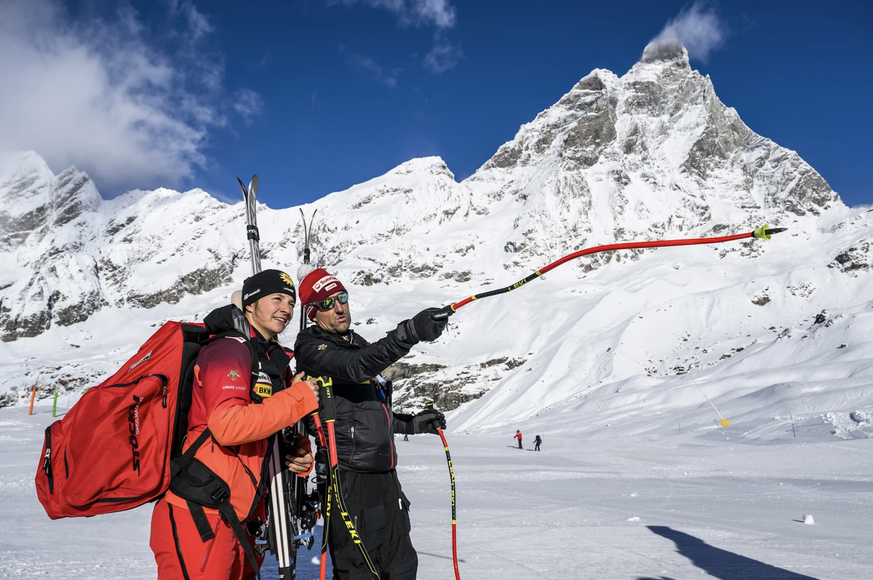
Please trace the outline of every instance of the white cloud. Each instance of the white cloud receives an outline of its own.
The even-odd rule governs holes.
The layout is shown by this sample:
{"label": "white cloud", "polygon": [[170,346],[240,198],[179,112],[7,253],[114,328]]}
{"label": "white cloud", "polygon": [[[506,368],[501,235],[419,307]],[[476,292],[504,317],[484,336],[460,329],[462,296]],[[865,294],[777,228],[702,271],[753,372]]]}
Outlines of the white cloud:
{"label": "white cloud", "polygon": [[[394,14],[402,25],[421,26],[434,26],[438,28],[452,28],[455,23],[455,10],[447,0],[359,0],[374,8],[384,9]],[[358,0],[326,0],[328,5],[333,5],[339,3],[346,5],[358,4]]]}
{"label": "white cloud", "polygon": [[207,17],[197,10],[196,6],[190,1],[184,1],[172,0],[170,4],[172,12],[182,13],[188,22],[188,28],[191,36],[191,40],[195,42],[201,37],[210,33],[214,30]]}
{"label": "white cloud", "polygon": [[413,0],[414,12],[424,23],[433,25],[439,28],[450,28],[454,26],[455,22],[455,9],[445,0]]}
{"label": "white cloud", "polygon": [[374,80],[389,87],[396,87],[399,74],[402,70],[401,68],[389,69],[378,64],[371,58],[355,53],[350,53],[348,57],[348,61],[351,66],[368,76]]}
{"label": "white cloud", "polygon": [[[443,31],[454,27],[456,20],[456,11],[448,0],[325,0],[328,5],[342,4],[348,6],[361,2],[373,8],[384,9],[394,14],[402,26],[435,27],[436,31],[432,47],[422,62],[423,67],[432,73],[438,75],[456,66],[463,56],[459,43],[453,43],[444,37]],[[391,87],[397,86],[397,75],[401,69],[394,69],[390,71],[359,55],[353,55],[355,62],[350,59],[353,65],[360,70],[368,70],[373,78]]]}
{"label": "white cloud", "polygon": [[236,100],[233,107],[240,115],[247,125],[251,124],[253,118],[260,115],[263,111],[264,104],[263,99],[258,93],[248,89],[239,89],[235,94]]}
{"label": "white cloud", "polygon": [[727,26],[715,11],[713,7],[705,2],[696,2],[689,8],[684,8],[677,17],[667,22],[663,30],[652,40],[652,44],[679,40],[684,45],[689,54],[688,58],[707,62],[711,52],[722,46],[729,32]]}
{"label": "white cloud", "polygon": [[202,152],[211,129],[228,125],[225,112],[236,109],[247,121],[263,107],[257,94],[239,93],[235,100],[228,97],[222,83],[224,71],[220,56],[206,56],[196,51],[197,40],[213,30],[207,19],[187,0],[169,4],[176,28],[171,32],[186,40],[180,53],[163,53],[160,38],[149,34],[137,12],[128,4],[122,4],[112,18],[74,22],[57,0],[5,0],[0,3],[0,72],[7,81],[0,84],[0,150],[34,150],[46,159],[55,172],[74,164],[89,173],[102,190],[118,193],[128,188],[179,184],[207,162]]}
{"label": "white cloud", "polygon": [[431,50],[425,57],[423,61],[423,66],[434,74],[440,74],[456,66],[460,61],[463,55],[460,44],[454,44],[442,36],[438,31],[435,35],[434,42]]}

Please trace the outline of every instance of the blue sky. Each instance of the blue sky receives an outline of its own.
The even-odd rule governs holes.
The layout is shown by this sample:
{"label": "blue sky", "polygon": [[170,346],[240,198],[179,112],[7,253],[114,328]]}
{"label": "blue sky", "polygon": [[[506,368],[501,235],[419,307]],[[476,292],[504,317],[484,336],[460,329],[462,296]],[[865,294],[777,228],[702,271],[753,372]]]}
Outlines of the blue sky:
{"label": "blue sky", "polygon": [[239,199],[234,177],[261,176],[260,200],[276,208],[307,202],[377,176],[411,158],[439,154],[460,181],[470,175],[523,125],[552,104],[595,67],[623,75],[639,58],[645,45],[671,23],[693,16],[708,27],[685,28],[693,68],[710,75],[720,100],[736,109],[752,130],[800,153],[850,205],[873,204],[873,179],[870,175],[873,78],[873,3],[858,1],[630,1],[597,2],[536,0],[319,0],[258,2],[0,0],[0,71],[15,81],[0,88],[0,149],[36,149],[56,173],[72,163],[89,172],[107,198],[132,188],[200,187],[226,200]]}

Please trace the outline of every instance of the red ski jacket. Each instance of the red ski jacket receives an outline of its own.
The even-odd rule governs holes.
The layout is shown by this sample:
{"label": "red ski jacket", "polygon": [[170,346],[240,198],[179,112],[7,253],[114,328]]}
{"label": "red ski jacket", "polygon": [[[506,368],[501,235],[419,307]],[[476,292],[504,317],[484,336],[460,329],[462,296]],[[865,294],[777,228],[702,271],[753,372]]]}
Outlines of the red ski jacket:
{"label": "red ski jacket", "polygon": [[[215,441],[207,440],[194,455],[210,468],[230,486],[231,502],[240,520],[244,521],[250,516],[263,470],[263,463],[268,447],[267,437],[293,424],[318,408],[318,401],[307,384],[299,382],[268,397],[259,404],[252,403],[252,363],[249,348],[238,338],[229,337],[217,340],[204,347],[198,357],[195,373],[197,384],[193,390],[185,450],[208,426]],[[186,501],[168,491],[166,500],[173,505],[187,509]],[[218,513],[206,507],[206,513]]]}

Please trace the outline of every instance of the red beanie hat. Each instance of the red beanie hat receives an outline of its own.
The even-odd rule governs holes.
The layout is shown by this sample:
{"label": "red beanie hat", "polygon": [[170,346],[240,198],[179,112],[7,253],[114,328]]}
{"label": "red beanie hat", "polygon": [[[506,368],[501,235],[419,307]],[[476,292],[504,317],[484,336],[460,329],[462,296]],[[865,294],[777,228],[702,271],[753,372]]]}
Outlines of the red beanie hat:
{"label": "red beanie hat", "polygon": [[338,292],[346,290],[344,286],[337,278],[330,274],[326,270],[318,268],[314,270],[303,277],[298,288],[301,304],[304,313],[310,320],[314,320],[317,309],[314,304]]}

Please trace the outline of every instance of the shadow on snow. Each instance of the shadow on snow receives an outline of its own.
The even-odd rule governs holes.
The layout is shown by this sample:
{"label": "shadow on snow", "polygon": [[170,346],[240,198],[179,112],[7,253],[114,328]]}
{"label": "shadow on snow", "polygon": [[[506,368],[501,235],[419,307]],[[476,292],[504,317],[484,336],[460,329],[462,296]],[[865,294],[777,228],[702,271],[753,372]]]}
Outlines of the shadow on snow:
{"label": "shadow on snow", "polygon": [[[715,578],[723,580],[747,580],[753,578],[757,580],[816,580],[815,578],[780,568],[712,546],[693,536],[665,526],[647,526],[652,532],[673,541],[676,545],[678,552],[689,559],[696,566]],[[669,580],[666,578],[640,577],[636,580]]]}

